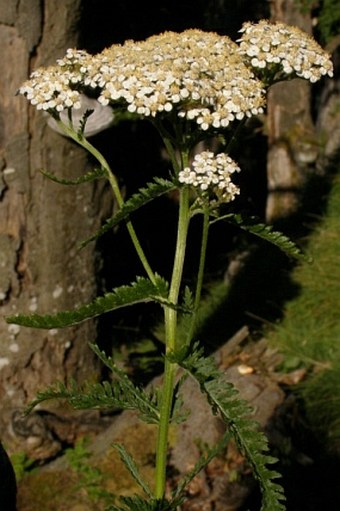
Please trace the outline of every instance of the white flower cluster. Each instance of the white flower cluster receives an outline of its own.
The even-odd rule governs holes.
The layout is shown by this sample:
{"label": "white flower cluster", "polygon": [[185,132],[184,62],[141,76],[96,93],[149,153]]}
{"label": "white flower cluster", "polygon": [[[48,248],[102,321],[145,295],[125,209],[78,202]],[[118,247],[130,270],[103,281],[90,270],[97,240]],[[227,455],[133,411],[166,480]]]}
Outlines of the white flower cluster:
{"label": "white flower cluster", "polygon": [[89,93],[104,105],[121,106],[132,112],[142,116],[153,117],[166,114],[174,110],[178,116],[195,122],[202,130],[225,127],[233,120],[262,113],[265,100],[265,92],[261,83],[246,66],[238,52],[238,46],[227,37],[198,30],[187,30],[181,33],[167,32],[147,39],[141,42],[128,41],[121,45],[114,45],[100,53],[92,56],[83,51],[68,49],[66,56],[58,61],[55,67],[37,72],[20,88],[19,92],[26,95],[29,100],[40,109],[50,110],[55,108],[59,111],[77,105],[75,100],[72,105],[65,94],[75,98],[79,92]]}
{"label": "white flower cluster", "polygon": [[197,188],[202,192],[210,191],[214,193],[217,197],[218,202],[231,202],[240,192],[239,188],[231,181],[231,174],[241,171],[238,166],[229,156],[224,153],[220,153],[216,155],[210,151],[204,151],[194,156],[191,167],[185,168],[179,172],[179,182],[191,185]]}
{"label": "white flower cluster", "polygon": [[[80,70],[82,64],[87,66],[92,57],[92,56],[85,51],[86,50],[81,50],[69,48],[66,52],[66,55],[62,59],[58,59],[57,62],[58,65],[66,69],[70,66],[73,66],[74,71],[77,67]],[[80,71],[77,78],[81,81],[82,75]]]}
{"label": "white flower cluster", "polygon": [[258,24],[253,24],[249,22],[245,23],[240,31],[243,34],[239,40],[239,53],[249,61],[252,67],[258,69],[261,77],[265,77],[265,73],[266,69],[272,70],[276,71],[276,79],[281,80],[287,78],[287,76],[297,76],[308,80],[313,83],[319,80],[323,75],[333,76],[333,66],[330,57],[317,43],[312,37],[298,28],[281,23],[270,23],[265,20],[261,20]]}
{"label": "white flower cluster", "polygon": [[168,32],[154,36],[140,42],[127,41],[122,45],[115,44],[94,56],[85,51],[69,49],[64,58],[57,61],[57,65],[35,71],[19,90],[38,108],[53,113],[72,108],[80,108],[79,95],[83,93],[97,99],[103,106],[120,107],[142,116],[151,117],[170,114],[195,122],[201,130],[226,128],[231,122],[262,113],[265,102],[265,88],[262,81],[255,77],[254,71],[265,81],[269,71],[274,81],[292,76],[299,76],[314,82],[324,75],[332,76],[332,64],[329,57],[313,39],[299,29],[279,23],[272,24],[264,20],[256,24],[246,23],[241,30],[242,36],[238,45],[225,36],[190,28],[182,33]]}
{"label": "white flower cluster", "polygon": [[155,116],[160,113],[169,112],[176,108],[178,116],[196,121],[201,129],[206,130],[211,127],[218,128],[227,126],[233,120],[260,113],[264,104],[264,91],[262,85],[247,68],[238,53],[238,46],[227,37],[198,30],[187,30],[182,33],[167,32],[150,38],[142,42],[127,41],[123,46],[115,45],[96,56],[95,63],[87,70],[85,84],[101,90],[98,100],[104,104],[125,100],[128,111],[147,116]]}
{"label": "white flower cluster", "polygon": [[61,72],[58,66],[50,66],[52,67],[38,69],[31,74],[30,80],[26,81],[20,88],[18,92],[26,96],[29,101],[39,110],[62,112],[64,109],[71,108],[78,109],[81,107],[80,98],[80,94],[77,90],[73,90],[69,85],[75,83],[75,78],[73,73],[69,72]]}

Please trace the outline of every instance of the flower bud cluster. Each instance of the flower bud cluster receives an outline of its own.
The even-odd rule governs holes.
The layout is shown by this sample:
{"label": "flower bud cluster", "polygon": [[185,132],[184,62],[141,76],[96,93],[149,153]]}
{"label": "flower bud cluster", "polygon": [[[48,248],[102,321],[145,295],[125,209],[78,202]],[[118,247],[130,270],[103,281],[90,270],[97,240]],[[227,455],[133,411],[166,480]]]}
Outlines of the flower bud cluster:
{"label": "flower bud cluster", "polygon": [[191,168],[187,167],[179,172],[179,182],[191,185],[197,188],[201,194],[207,192],[213,192],[217,197],[217,202],[231,202],[240,192],[239,188],[231,181],[231,174],[241,171],[238,166],[229,156],[224,153],[220,153],[216,155],[210,151],[204,151],[194,156]]}
{"label": "flower bud cluster", "polygon": [[253,24],[249,22],[245,23],[240,31],[243,34],[239,40],[239,53],[250,62],[251,66],[259,71],[258,75],[265,78],[267,69],[276,71],[276,79],[280,80],[290,77],[300,77],[308,80],[313,83],[317,81],[324,75],[333,76],[333,66],[330,57],[317,43],[312,37],[298,28],[281,23],[270,23],[265,20],[261,20],[258,24]]}

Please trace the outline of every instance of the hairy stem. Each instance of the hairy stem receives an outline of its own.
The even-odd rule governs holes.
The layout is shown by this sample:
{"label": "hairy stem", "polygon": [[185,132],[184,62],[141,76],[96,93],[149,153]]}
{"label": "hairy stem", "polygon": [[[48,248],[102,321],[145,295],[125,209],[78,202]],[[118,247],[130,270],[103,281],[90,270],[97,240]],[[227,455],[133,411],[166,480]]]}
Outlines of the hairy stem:
{"label": "hairy stem", "polygon": [[[159,499],[163,497],[165,491],[167,451],[169,426],[173,402],[174,380],[177,368],[177,364],[170,362],[167,357],[165,362],[159,427],[156,452],[156,476],[155,497]],[[177,306],[182,277],[185,255],[188,230],[190,218],[189,203],[189,189],[183,186],[180,191],[179,215],[176,246],[173,270],[168,299]],[[176,350],[177,311],[173,308],[165,307],[164,313],[165,321],[166,347],[166,355],[170,354]],[[183,154],[181,159],[187,161],[187,157],[183,158]]]}
{"label": "hairy stem", "polygon": [[209,210],[206,206],[203,210],[203,215],[202,236],[200,256],[196,287],[195,293],[193,313],[191,319],[190,327],[187,339],[187,341],[189,344],[194,335],[197,325],[197,321],[198,311],[200,303],[203,283],[205,265],[207,246],[208,242],[209,222]]}

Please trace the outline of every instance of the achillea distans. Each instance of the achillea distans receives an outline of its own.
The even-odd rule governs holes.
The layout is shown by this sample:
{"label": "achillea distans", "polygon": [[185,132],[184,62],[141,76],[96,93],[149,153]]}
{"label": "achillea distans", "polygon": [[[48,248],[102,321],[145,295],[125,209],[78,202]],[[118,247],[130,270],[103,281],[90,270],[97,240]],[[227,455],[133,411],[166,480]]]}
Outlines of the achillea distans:
{"label": "achillea distans", "polygon": [[263,20],[256,24],[246,22],[241,30],[242,35],[238,45],[225,36],[192,28],[181,33],[167,32],[150,37],[144,41],[126,41],[123,45],[115,44],[96,55],[91,55],[82,50],[68,49],[64,58],[58,60],[56,65],[36,70],[19,90],[37,108],[47,111],[54,116],[67,109],[80,109],[80,93],[97,99],[103,105],[126,110],[139,116],[153,118],[160,116],[171,118],[172,123],[179,119],[191,120],[201,130],[226,128],[231,122],[262,113],[265,103],[266,87],[277,81],[298,76],[315,82],[325,75],[332,76],[333,68],[329,55],[307,34],[296,28],[280,23],[271,23]]}
{"label": "achillea distans", "polygon": [[226,153],[215,154],[209,151],[203,151],[194,157],[191,167],[184,168],[179,174],[179,181],[192,186],[198,189],[199,195],[204,195],[208,196],[212,193],[217,197],[212,200],[219,202],[231,202],[240,192],[239,188],[231,181],[231,174],[241,171],[238,166]]}
{"label": "achillea distans", "polygon": [[324,75],[333,76],[333,66],[329,56],[312,37],[298,28],[280,23],[271,23],[262,19],[259,23],[253,24],[249,22],[245,23],[240,31],[242,35],[238,42],[240,43],[239,52],[245,60],[249,62],[258,76],[265,80],[269,77],[269,86],[275,81],[280,81],[289,78],[300,77],[308,80],[313,83],[317,81]]}
{"label": "achillea distans", "polygon": [[200,129],[207,130],[212,127],[216,129],[228,126],[230,122],[261,113],[265,102],[265,92],[262,84],[247,67],[238,51],[238,46],[227,37],[199,30],[187,30],[181,33],[168,32],[151,37],[141,42],[128,41],[121,45],[114,45],[93,57],[82,51],[68,49],[66,56],[58,61],[56,66],[52,68],[51,80],[55,85],[48,86],[49,78],[46,70],[36,72],[18,91],[23,94],[38,108],[50,111],[79,106],[77,101],[69,105],[79,92],[90,92],[91,96],[97,97],[100,103],[126,109],[130,112],[146,117],[170,114],[196,122]]}
{"label": "achillea distans", "polygon": [[71,87],[74,83],[73,79],[75,74],[69,71],[64,72],[57,66],[51,66],[47,68],[40,68],[32,73],[30,79],[25,82],[20,88],[18,92],[25,95],[30,102],[39,110],[43,110],[51,112],[61,112],[65,109],[71,108],[78,109],[81,107],[79,92]]}

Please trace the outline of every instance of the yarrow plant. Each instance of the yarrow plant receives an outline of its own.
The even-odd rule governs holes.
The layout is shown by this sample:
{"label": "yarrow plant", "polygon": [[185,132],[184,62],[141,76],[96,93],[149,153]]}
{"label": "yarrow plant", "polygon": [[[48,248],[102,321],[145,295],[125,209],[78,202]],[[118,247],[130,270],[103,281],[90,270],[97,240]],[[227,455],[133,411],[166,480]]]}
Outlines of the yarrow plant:
{"label": "yarrow plant", "polygon": [[269,23],[264,19],[257,24],[245,23],[240,31],[243,35],[238,41],[240,45],[240,53],[252,66],[258,76],[270,85],[275,81],[298,77],[306,79],[313,83],[317,82],[324,75],[333,76],[333,67],[329,57],[314,39],[298,28],[288,26],[282,23]]}
{"label": "yarrow plant", "polygon": [[[232,159],[224,153],[215,155],[210,151],[204,151],[195,155],[190,166],[185,168],[179,172],[178,179],[180,183],[184,183],[198,189],[198,193],[209,198],[209,192],[213,192],[216,197],[218,202],[231,202],[240,192],[240,188],[231,181],[231,176],[234,172],[238,172],[241,170]],[[213,204],[211,199],[210,204]]]}
{"label": "yarrow plant", "polygon": [[[64,397],[76,408],[90,407],[136,409],[143,420],[158,425],[154,487],[150,488],[141,476],[135,463],[121,444],[116,446],[133,477],[138,481],[145,496],[122,497],[120,506],[113,505],[110,511],[145,510],[176,510],[185,499],[185,489],[194,476],[233,439],[251,467],[262,491],[262,511],[279,511],[284,509],[282,487],[273,481],[278,475],[266,466],[274,461],[268,454],[266,439],[249,417],[249,409],[214,364],[213,359],[205,357],[195,338],[202,287],[209,226],[220,219],[234,223],[275,244],[292,256],[303,257],[297,247],[283,235],[262,224],[256,224],[232,213],[223,214],[225,204],[230,204],[241,191],[234,181],[234,175],[241,170],[228,154],[237,128],[249,118],[264,112],[267,88],[278,80],[301,77],[314,82],[325,75],[332,76],[332,65],[329,57],[308,35],[293,27],[261,21],[257,24],[245,23],[238,45],[225,36],[198,30],[187,30],[181,33],[167,32],[138,42],[128,41],[121,45],[116,44],[96,55],[71,48],[55,66],[36,70],[19,90],[35,107],[48,113],[60,131],[84,148],[98,161],[99,168],[78,178],[77,183],[103,178],[108,180],[119,207],[118,211],[84,245],[121,222],[125,223],[145,272],[130,285],[120,287],[75,310],[51,315],[18,315],[7,318],[8,322],[39,328],[57,328],[69,326],[117,308],[145,301],[156,301],[164,311],[165,341],[163,383],[155,394],[133,384],[111,359],[92,344],[92,349],[115,376],[114,381],[67,388],[60,382],[38,395],[32,406],[47,399]],[[124,200],[116,178],[104,156],[90,143],[86,135],[87,122],[93,112],[85,111],[79,123],[84,95],[112,110],[112,116],[126,111],[134,118],[148,119],[161,135],[172,165],[167,179],[157,176],[129,199]],[[226,424],[226,433],[216,446],[212,446],[172,492],[166,494],[166,467],[169,424],[179,418],[175,411],[177,376],[179,367],[196,380],[215,412],[220,414]],[[133,226],[133,213],[149,201],[174,190],[178,190],[178,222],[172,274],[170,283],[154,272]],[[194,215],[202,215],[202,240],[195,289],[183,288],[182,280],[189,225]],[[225,151],[215,154],[209,150],[197,151],[198,143],[222,132],[226,141]],[[63,184],[73,183],[44,171],[47,176]],[[179,319],[187,325],[184,338],[177,328]]]}

